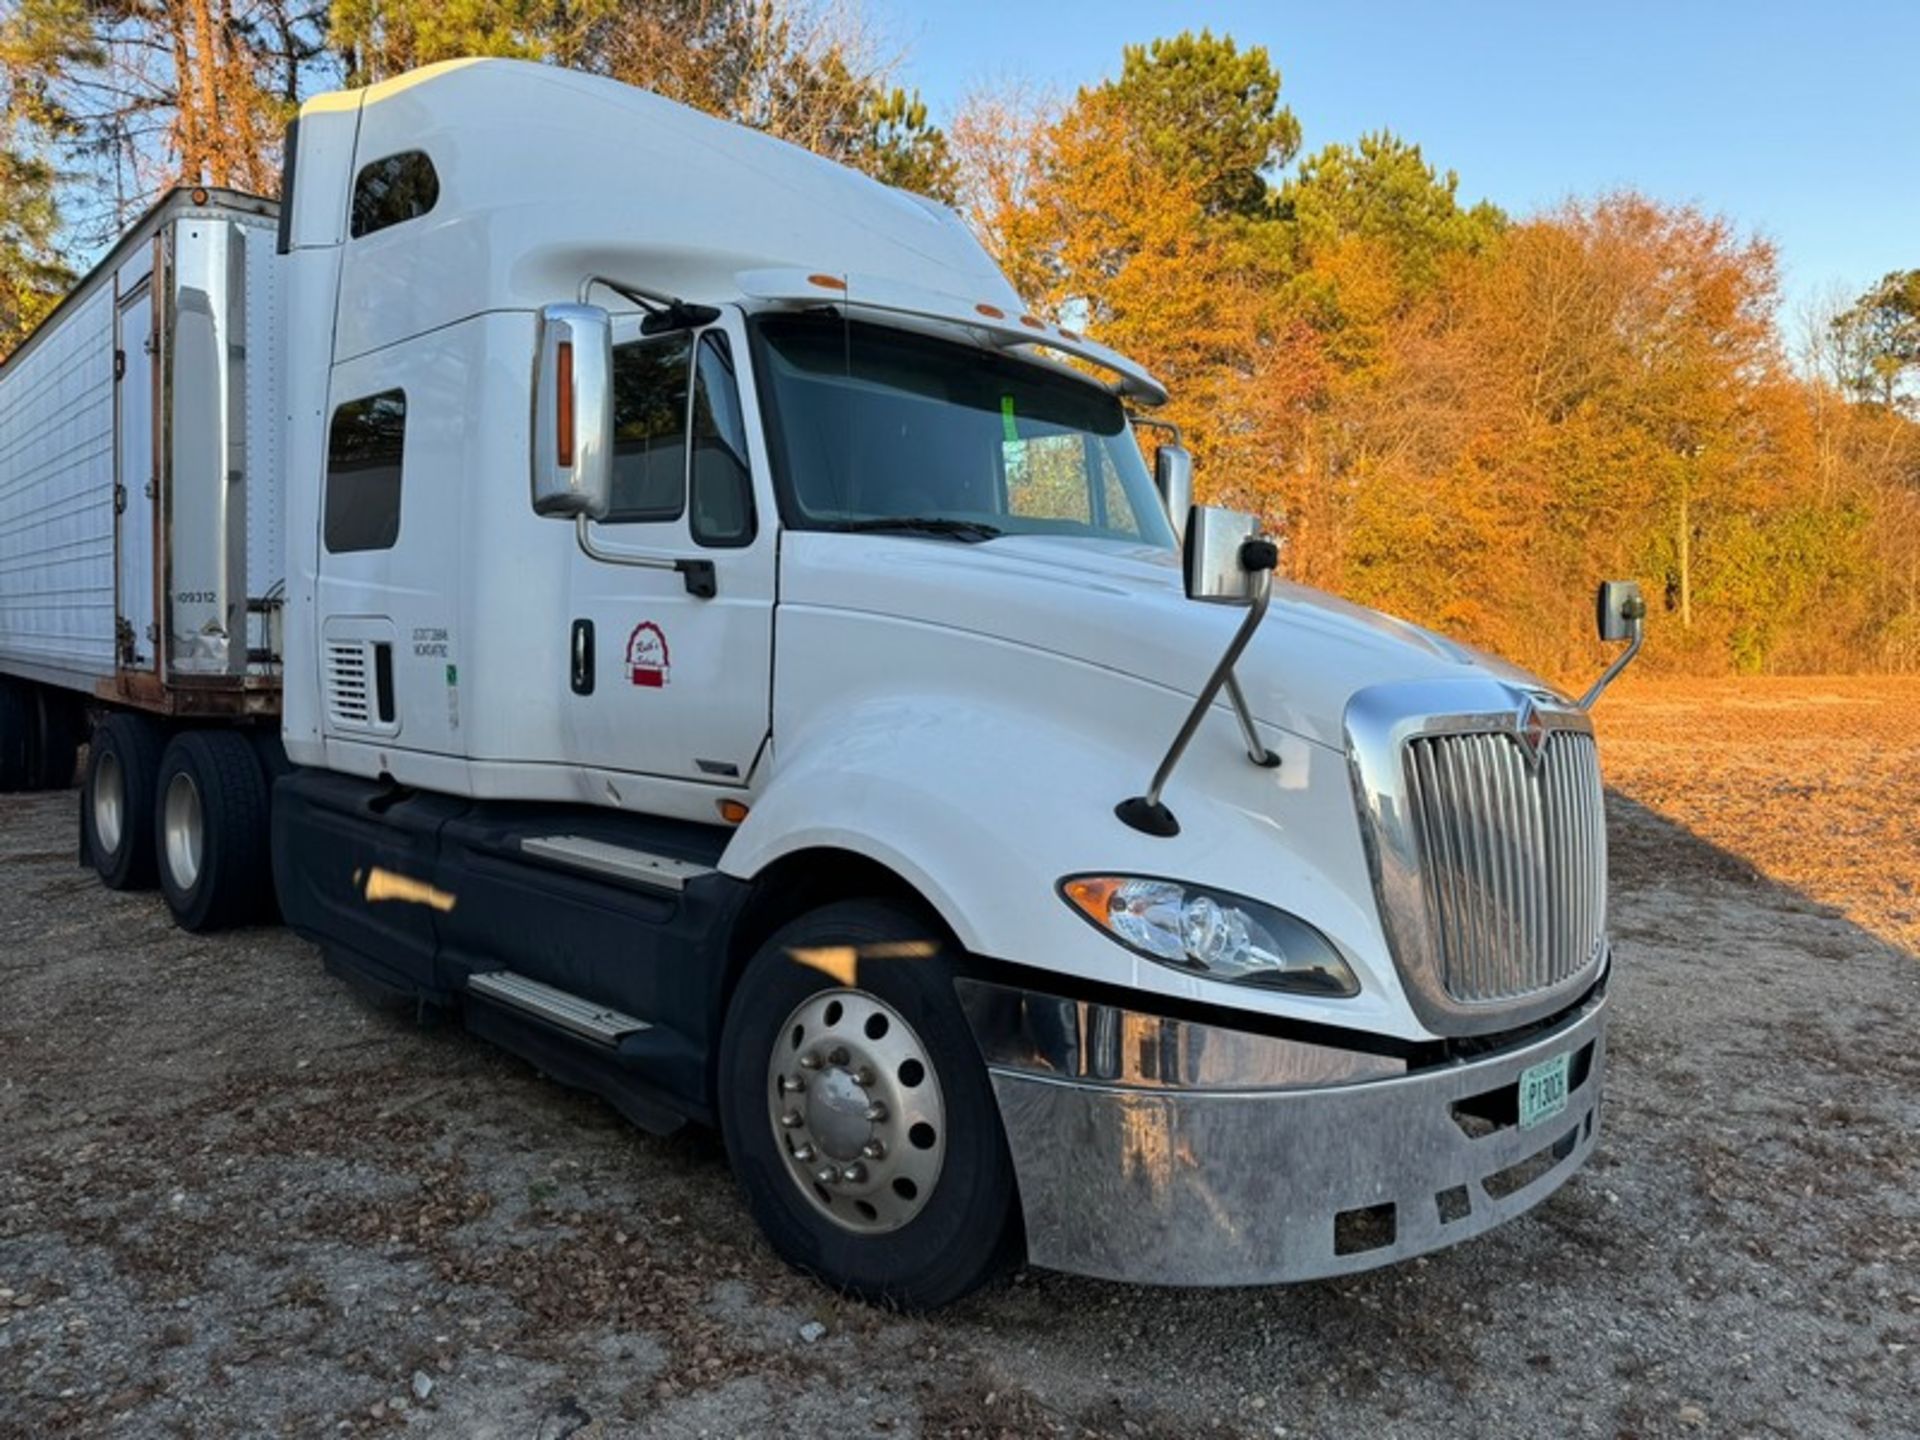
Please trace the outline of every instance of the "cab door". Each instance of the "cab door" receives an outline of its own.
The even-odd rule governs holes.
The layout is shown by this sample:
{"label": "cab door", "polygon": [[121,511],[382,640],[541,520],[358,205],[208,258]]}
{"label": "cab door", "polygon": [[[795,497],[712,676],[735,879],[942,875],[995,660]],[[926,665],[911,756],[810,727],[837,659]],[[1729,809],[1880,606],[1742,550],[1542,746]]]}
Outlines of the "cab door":
{"label": "cab door", "polygon": [[606,519],[582,523],[572,562],[569,633],[564,637],[571,681],[569,740],[572,762],[585,769],[656,776],[728,787],[745,786],[770,727],[775,535],[770,513],[758,501],[749,438],[757,418],[744,377],[745,336],[725,324],[649,337],[636,316],[616,323],[613,358],[614,432],[612,503]]}

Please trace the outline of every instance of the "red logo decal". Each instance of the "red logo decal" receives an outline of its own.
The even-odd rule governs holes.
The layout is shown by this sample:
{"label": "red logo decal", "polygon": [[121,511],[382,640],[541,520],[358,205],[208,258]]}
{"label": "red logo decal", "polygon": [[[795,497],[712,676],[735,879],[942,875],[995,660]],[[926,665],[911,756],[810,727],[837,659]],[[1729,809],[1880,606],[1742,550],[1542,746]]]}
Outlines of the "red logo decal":
{"label": "red logo decal", "polygon": [[666,638],[658,625],[649,620],[636,626],[628,642],[626,658],[633,686],[659,689],[667,684],[670,671],[670,657]]}

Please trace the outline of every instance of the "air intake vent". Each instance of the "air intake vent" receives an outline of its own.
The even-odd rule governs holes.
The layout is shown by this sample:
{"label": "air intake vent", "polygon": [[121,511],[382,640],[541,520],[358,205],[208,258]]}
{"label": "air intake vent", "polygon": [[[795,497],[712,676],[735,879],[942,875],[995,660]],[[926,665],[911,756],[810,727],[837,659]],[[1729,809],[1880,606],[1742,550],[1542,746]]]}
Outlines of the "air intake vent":
{"label": "air intake vent", "polygon": [[327,643],[327,703],[329,719],[338,728],[370,729],[372,717],[371,677],[366,643],[358,641]]}

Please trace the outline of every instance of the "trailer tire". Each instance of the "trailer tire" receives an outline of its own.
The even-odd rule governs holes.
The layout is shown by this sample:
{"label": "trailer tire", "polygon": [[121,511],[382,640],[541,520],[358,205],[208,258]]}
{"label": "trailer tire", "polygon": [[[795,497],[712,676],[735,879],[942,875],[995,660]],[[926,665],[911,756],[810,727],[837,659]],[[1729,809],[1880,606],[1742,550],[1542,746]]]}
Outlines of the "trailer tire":
{"label": "trailer tire", "polygon": [[81,719],[78,706],[68,692],[42,686],[38,694],[33,787],[46,790],[65,790],[73,785],[78,753]]}
{"label": "trailer tire", "polygon": [[270,795],[266,775],[252,742],[236,731],[197,730],[180,733],[169,743],[160,764],[154,795],[154,842],[160,887],[176,923],[188,931],[205,932],[256,922],[270,913],[274,893],[270,857]]}
{"label": "trailer tire", "polygon": [[113,890],[147,889],[154,881],[153,817],[155,790],[161,754],[161,737],[157,727],[141,715],[117,712],[107,716],[92,732],[86,778],[82,793],[82,815],[87,851],[102,882]]}
{"label": "trailer tire", "polygon": [[[1014,1172],[989,1079],[953,988],[957,957],[938,926],[901,903],[851,900],[830,905],[788,924],[769,939],[747,966],[732,995],[719,1054],[719,1109],[727,1151],[752,1213],[775,1249],[788,1263],[862,1299],[914,1311],[941,1307],[987,1282],[1016,1258],[1021,1240]],[[816,957],[856,957],[852,974],[798,957],[810,952]],[[815,1164],[842,1172],[827,1184],[808,1177]],[[858,1108],[869,1102],[885,1113],[878,1122]],[[788,1093],[796,1078],[807,1084],[804,1094]]]}
{"label": "trailer tire", "polygon": [[35,700],[27,686],[21,682],[0,676],[0,793],[11,793],[29,789],[34,779],[35,728]]}

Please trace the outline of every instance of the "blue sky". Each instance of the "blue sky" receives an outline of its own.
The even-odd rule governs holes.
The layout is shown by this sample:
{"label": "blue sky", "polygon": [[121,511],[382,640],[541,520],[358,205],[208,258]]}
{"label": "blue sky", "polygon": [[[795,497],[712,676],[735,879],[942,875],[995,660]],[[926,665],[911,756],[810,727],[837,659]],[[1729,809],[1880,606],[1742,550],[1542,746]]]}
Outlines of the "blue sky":
{"label": "blue sky", "polygon": [[1431,163],[1458,171],[1464,199],[1488,198],[1516,213],[1622,185],[1725,215],[1778,244],[1788,309],[1836,284],[1857,293],[1889,270],[1920,266],[1920,0],[1785,4],[1762,0],[1584,3],[1455,3],[1205,0],[1180,5],[1111,0],[1098,4],[1040,0],[871,0],[872,12],[905,54],[903,80],[919,87],[941,119],[976,85],[1019,76],[1064,94],[1117,71],[1122,44],[1204,26],[1269,49],[1309,150],[1385,126],[1420,144]]}

